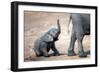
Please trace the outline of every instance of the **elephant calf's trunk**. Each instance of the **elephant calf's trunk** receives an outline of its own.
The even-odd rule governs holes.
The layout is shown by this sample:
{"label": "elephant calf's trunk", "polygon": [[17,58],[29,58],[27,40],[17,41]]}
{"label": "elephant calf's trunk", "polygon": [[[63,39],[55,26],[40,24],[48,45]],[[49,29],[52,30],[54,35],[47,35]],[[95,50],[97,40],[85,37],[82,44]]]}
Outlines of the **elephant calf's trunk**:
{"label": "elephant calf's trunk", "polygon": [[60,23],[59,24],[59,20],[58,18],[57,22],[59,33],[61,32]]}

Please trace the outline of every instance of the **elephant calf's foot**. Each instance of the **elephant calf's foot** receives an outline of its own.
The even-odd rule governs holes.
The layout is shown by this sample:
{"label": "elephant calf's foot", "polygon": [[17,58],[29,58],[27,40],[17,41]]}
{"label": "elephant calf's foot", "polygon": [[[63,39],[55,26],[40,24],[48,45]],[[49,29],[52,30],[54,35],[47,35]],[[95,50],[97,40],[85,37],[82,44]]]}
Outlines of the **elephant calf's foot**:
{"label": "elephant calf's foot", "polygon": [[44,57],[50,57],[50,55],[44,55]]}
{"label": "elephant calf's foot", "polygon": [[37,57],[39,57],[43,55],[36,54]]}
{"label": "elephant calf's foot", "polygon": [[87,57],[87,53],[85,52],[79,52],[79,57]]}
{"label": "elephant calf's foot", "polygon": [[75,56],[77,54],[73,51],[68,51],[68,56]]}
{"label": "elephant calf's foot", "polygon": [[55,53],[52,55],[56,56],[60,56],[60,54],[59,53]]}

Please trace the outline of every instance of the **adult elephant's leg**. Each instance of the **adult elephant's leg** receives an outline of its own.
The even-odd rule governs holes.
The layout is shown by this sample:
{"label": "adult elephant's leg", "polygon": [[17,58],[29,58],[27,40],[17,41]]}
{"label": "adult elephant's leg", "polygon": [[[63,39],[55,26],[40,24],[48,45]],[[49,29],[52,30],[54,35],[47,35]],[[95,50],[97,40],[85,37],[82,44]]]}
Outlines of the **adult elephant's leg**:
{"label": "adult elephant's leg", "polygon": [[81,35],[78,35],[77,38],[78,45],[79,53],[78,52],[80,58],[81,57],[87,57],[87,53],[84,52],[83,43],[82,45],[83,37],[85,36]]}
{"label": "adult elephant's leg", "polygon": [[76,36],[73,30],[71,37],[70,44],[68,50],[68,56],[75,56],[76,54],[74,51],[74,47],[76,39]]}

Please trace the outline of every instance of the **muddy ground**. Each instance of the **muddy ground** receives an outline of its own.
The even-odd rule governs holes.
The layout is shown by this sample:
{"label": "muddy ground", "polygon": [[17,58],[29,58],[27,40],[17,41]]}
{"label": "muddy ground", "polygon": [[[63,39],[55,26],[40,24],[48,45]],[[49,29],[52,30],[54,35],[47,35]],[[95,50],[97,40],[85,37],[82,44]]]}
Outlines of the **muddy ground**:
{"label": "muddy ground", "polygon": [[[67,50],[69,45],[71,33],[72,25],[71,23],[69,28],[70,32],[68,35],[68,25],[67,27],[68,23],[70,14],[68,13],[56,13],[52,12],[54,13],[44,12],[39,12],[25,11],[24,14],[24,25],[25,23],[24,30],[24,50],[25,48],[24,53],[24,61],[45,61],[58,60],[62,60],[77,59],[81,59],[78,56],[78,55],[71,57],[67,56]],[[36,57],[34,51],[32,51],[32,48],[34,48],[34,41],[40,37],[51,28],[53,27],[57,27],[57,19],[61,20],[60,21],[61,29],[61,34],[59,35],[59,39],[56,43],[56,46],[59,51],[62,54],[59,56],[52,56],[51,54],[51,56],[47,58],[48,57],[44,58],[46,57]],[[83,41],[84,49],[85,51],[90,50],[90,36],[85,36],[84,40]],[[76,40],[75,47],[75,52],[78,53],[77,42]],[[90,57],[90,56],[89,54],[87,58],[84,59],[89,59]],[[51,51],[48,53],[50,54],[53,52]],[[31,59],[30,57],[31,55]]]}

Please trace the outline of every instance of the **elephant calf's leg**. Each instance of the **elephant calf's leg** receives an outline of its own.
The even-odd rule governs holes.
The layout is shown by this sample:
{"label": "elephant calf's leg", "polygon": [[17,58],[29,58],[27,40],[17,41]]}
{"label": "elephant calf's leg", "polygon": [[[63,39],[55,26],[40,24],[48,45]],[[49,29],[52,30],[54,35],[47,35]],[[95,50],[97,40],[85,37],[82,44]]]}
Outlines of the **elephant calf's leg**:
{"label": "elephant calf's leg", "polygon": [[34,51],[36,55],[37,56],[41,56],[42,55],[38,49],[34,49]]}
{"label": "elephant calf's leg", "polygon": [[43,56],[48,57],[49,57],[47,50],[47,43],[43,42],[42,41],[39,47],[41,48],[39,49]]}
{"label": "elephant calf's leg", "polygon": [[54,52],[54,56],[59,56],[60,54],[58,50],[56,48],[54,43],[53,46],[51,48]]}
{"label": "elephant calf's leg", "polygon": [[68,49],[68,56],[75,56],[76,54],[74,51],[74,47],[76,39],[76,37],[75,33],[72,33],[71,38],[70,45]]}
{"label": "elephant calf's leg", "polygon": [[42,48],[42,50],[43,56],[48,57],[49,57],[47,50],[44,48]]}

